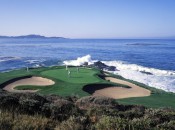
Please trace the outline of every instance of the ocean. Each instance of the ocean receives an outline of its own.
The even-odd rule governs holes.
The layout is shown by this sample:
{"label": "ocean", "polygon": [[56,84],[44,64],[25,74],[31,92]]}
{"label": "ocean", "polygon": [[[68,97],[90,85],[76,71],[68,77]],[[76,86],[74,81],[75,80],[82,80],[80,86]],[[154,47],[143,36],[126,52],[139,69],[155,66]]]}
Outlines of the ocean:
{"label": "ocean", "polygon": [[162,89],[166,91],[175,92],[175,40],[171,39],[32,39],[34,38],[29,39],[1,38],[0,41],[0,71],[4,72],[25,67],[51,66],[54,65],[62,65],[66,64],[73,65],[80,65],[86,62],[92,63],[99,60],[108,65],[114,66],[118,69],[111,73],[119,74],[124,77],[128,79],[134,80],[149,85],[149,86]]}

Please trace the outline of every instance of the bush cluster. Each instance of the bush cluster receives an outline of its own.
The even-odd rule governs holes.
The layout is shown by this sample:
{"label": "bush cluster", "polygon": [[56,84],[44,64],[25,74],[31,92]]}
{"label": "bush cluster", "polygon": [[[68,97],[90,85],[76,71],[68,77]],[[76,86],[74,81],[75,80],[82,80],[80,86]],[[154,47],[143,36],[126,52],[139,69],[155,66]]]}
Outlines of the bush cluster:
{"label": "bush cluster", "polygon": [[64,98],[56,95],[52,95],[44,96],[36,94],[28,93],[11,93],[0,91],[0,129],[17,130],[54,130],[52,129],[59,130],[141,130],[161,130],[175,130],[175,110],[168,108],[157,109],[147,108],[143,106],[133,105],[125,105],[119,104],[114,100],[109,98],[101,97],[92,97],[94,96],[84,97],[79,99],[75,96],[65,97]]}

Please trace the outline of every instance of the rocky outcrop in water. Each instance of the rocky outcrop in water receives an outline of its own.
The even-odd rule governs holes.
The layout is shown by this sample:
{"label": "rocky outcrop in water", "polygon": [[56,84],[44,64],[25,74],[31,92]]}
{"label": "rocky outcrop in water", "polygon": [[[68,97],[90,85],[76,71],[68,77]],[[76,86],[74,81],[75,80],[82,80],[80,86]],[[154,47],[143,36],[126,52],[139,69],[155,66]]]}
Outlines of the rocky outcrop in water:
{"label": "rocky outcrop in water", "polygon": [[149,75],[153,75],[151,72],[141,71],[140,70],[141,73]]}
{"label": "rocky outcrop in water", "polygon": [[99,69],[103,70],[112,71],[116,71],[117,70],[115,66],[109,66],[105,64],[100,61],[95,62],[93,63],[95,64],[91,65]]}

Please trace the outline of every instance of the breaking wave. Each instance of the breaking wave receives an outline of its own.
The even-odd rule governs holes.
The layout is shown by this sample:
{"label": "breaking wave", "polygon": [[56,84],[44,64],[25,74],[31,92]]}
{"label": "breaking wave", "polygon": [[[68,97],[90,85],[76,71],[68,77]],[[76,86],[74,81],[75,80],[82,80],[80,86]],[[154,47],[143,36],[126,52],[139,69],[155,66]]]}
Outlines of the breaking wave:
{"label": "breaking wave", "polygon": [[114,74],[118,74],[128,79],[134,80],[145,84],[149,86],[153,87],[167,91],[171,92],[175,92],[175,71],[165,70],[161,70],[153,68],[144,67],[139,65],[134,64],[130,64],[124,63],[120,61],[103,61],[105,64],[114,66],[120,71],[113,71]]}
{"label": "breaking wave", "polygon": [[[167,91],[171,92],[175,92],[175,71],[167,70],[161,70],[159,69],[146,67],[135,64],[132,64],[121,61],[101,61],[104,63],[109,66],[115,66],[117,70],[118,71],[111,71],[112,73],[121,75],[122,76],[128,79],[134,80],[145,84],[149,86],[153,87]],[[82,65],[86,62],[90,63],[88,64],[93,64],[93,63],[98,60],[92,60],[90,55],[86,55],[86,56],[76,58],[78,59],[76,60],[71,60],[62,62],[67,65],[72,65],[77,66]]]}
{"label": "breaking wave", "polygon": [[85,55],[87,56],[79,57],[75,60],[64,61],[63,63],[66,65],[80,66],[81,65],[85,64],[87,61],[88,64],[92,64],[93,62],[90,55]]}

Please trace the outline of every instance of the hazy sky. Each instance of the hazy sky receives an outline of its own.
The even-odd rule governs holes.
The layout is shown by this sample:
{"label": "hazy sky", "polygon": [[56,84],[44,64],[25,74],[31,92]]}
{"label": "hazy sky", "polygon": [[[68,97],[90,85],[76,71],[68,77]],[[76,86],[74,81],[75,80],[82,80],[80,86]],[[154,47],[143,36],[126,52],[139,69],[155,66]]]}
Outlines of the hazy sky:
{"label": "hazy sky", "polygon": [[158,37],[175,36],[175,0],[0,0],[0,35],[16,35],[37,34],[49,36],[60,36],[72,38],[137,38],[154,37]]}

